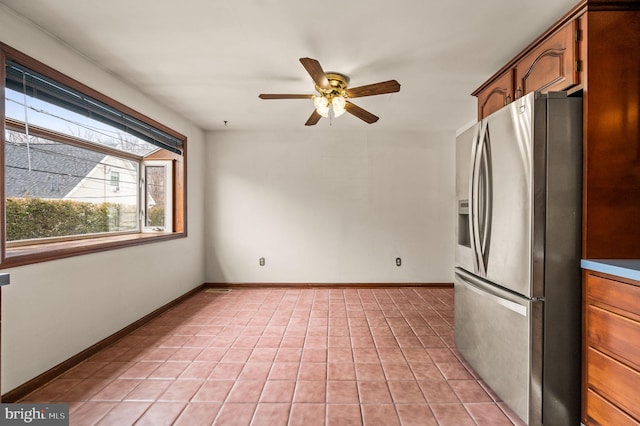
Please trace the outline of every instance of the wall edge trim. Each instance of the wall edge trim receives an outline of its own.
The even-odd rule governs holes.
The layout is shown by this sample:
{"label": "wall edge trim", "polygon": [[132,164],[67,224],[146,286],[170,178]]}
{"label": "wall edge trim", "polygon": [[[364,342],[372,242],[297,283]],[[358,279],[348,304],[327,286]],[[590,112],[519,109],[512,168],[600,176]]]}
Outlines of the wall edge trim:
{"label": "wall edge trim", "polygon": [[354,288],[358,288],[365,289],[409,287],[448,288],[452,288],[454,284],[450,282],[432,283],[424,283],[414,282],[406,283],[402,282],[396,283],[391,282],[369,283],[292,283],[244,282],[207,282],[202,285],[207,288],[290,288],[294,289],[307,288],[339,288],[343,289]]}

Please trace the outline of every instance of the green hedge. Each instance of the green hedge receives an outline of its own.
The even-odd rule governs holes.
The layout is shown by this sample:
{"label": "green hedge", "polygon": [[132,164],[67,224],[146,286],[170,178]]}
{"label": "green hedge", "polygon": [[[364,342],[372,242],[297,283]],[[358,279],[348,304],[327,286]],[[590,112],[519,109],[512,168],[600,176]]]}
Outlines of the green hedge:
{"label": "green hedge", "polygon": [[147,209],[147,213],[148,215],[147,226],[158,226],[163,227],[165,226],[164,221],[164,206],[154,206]]}
{"label": "green hedge", "polygon": [[[35,198],[6,198],[6,237],[7,241],[98,233],[112,231],[120,225],[124,213],[135,213],[135,207],[130,208],[112,203],[102,203],[98,204],[65,200],[46,200]],[[133,212],[122,212],[131,208]]]}

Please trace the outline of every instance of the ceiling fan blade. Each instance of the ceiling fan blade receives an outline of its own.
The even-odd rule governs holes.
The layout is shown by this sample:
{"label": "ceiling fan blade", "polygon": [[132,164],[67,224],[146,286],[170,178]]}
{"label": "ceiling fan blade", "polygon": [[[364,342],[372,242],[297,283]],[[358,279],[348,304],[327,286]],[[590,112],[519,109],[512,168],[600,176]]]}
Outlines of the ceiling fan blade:
{"label": "ceiling fan blade", "polygon": [[375,123],[380,118],[352,103],[347,101],[345,105],[346,111],[360,119],[370,124]]}
{"label": "ceiling fan blade", "polygon": [[330,89],[331,87],[324,71],[322,67],[316,59],[306,58],[300,58],[300,61],[304,67],[318,87],[325,89]]}
{"label": "ceiling fan blade", "polygon": [[314,109],[312,113],[308,119],[305,124],[305,126],[311,126],[317,124],[321,118],[321,115]]}
{"label": "ceiling fan blade", "polygon": [[311,99],[314,95],[296,94],[260,94],[259,97],[261,99]]}
{"label": "ceiling fan blade", "polygon": [[352,88],[346,90],[348,96],[352,98],[376,95],[397,92],[400,90],[400,84],[395,80],[388,80],[390,81],[381,82],[358,87]]}

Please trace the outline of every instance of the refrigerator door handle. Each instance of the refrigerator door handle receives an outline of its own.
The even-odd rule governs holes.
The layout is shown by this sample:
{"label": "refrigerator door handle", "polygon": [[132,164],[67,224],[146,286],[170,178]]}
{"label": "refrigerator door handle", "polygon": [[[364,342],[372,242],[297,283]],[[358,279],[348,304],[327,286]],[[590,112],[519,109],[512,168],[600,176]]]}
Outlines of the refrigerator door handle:
{"label": "refrigerator door handle", "polygon": [[527,316],[527,307],[521,304],[505,298],[497,294],[486,284],[476,278],[476,277],[461,270],[456,270],[455,273],[468,288],[468,289],[481,296],[485,297],[502,306],[522,316]]}
{"label": "refrigerator door handle", "polygon": [[482,139],[481,164],[481,179],[479,183],[479,191],[482,216],[479,217],[480,225],[479,229],[480,245],[479,259],[481,260],[485,276],[487,271],[491,237],[492,200],[492,178],[490,148],[490,139],[489,126],[487,122]]}
{"label": "refrigerator door handle", "polygon": [[[478,241],[477,234],[477,207],[476,207],[478,174],[478,158],[480,154],[479,145],[479,134],[481,131],[474,133],[474,139],[472,143],[471,164],[471,169],[469,181],[470,226],[470,239],[473,262],[474,272],[480,273],[479,268],[478,250],[477,241]],[[480,126],[485,125],[482,122]]]}
{"label": "refrigerator door handle", "polygon": [[486,209],[487,207],[487,168],[488,160],[487,149],[485,141],[487,130],[487,122],[483,122],[478,139],[474,141],[472,155],[472,167],[470,183],[471,225],[471,235],[474,265],[474,271],[482,276],[486,276],[486,260],[485,249],[488,236],[487,222],[488,218]]}

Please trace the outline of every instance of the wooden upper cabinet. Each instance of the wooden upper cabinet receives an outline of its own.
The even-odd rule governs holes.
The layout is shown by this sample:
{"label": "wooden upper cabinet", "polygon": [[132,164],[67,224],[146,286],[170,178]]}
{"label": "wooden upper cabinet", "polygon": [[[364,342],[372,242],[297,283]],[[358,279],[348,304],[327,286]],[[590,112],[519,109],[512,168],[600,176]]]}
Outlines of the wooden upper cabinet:
{"label": "wooden upper cabinet", "polygon": [[512,70],[508,70],[497,79],[478,94],[478,109],[479,119],[487,116],[503,107],[514,100],[513,92],[514,82]]}
{"label": "wooden upper cabinet", "polygon": [[573,20],[543,41],[529,53],[517,62],[515,68],[515,96],[518,98],[530,92],[537,91],[545,92],[566,90],[579,83],[577,32],[577,20]]}
{"label": "wooden upper cabinet", "polygon": [[579,31],[582,17],[573,15],[569,19],[565,20],[552,28],[514,58],[472,94],[478,98],[478,119],[482,119],[510,102],[531,92],[538,91],[545,93],[551,91],[562,91],[574,88],[579,89],[582,83],[580,65],[581,58],[584,53],[583,44],[580,40]]}

